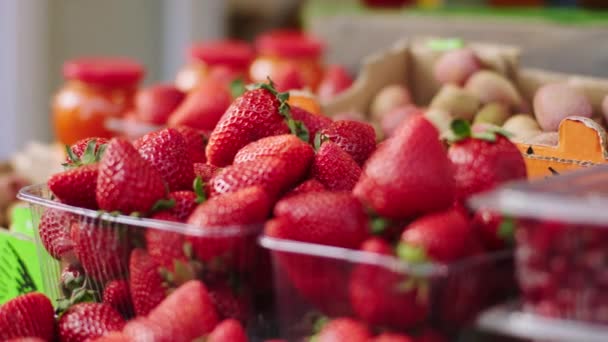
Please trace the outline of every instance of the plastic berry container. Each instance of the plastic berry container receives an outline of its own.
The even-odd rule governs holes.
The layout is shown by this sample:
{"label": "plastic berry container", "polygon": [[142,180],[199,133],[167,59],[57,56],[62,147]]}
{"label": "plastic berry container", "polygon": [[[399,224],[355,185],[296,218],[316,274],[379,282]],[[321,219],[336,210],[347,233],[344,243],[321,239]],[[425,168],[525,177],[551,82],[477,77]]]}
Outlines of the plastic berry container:
{"label": "plastic berry container", "polygon": [[269,76],[276,82],[280,82],[284,78],[293,78],[295,75],[287,75],[293,71],[297,73],[296,77],[303,86],[308,88],[313,91],[316,90],[323,76],[323,66],[321,58],[323,53],[323,43],[316,38],[301,31],[289,30],[274,30],[260,35],[255,41],[255,47],[258,55],[251,65],[249,73],[250,77],[253,82],[265,82]]}
{"label": "plastic berry container", "polygon": [[188,58],[189,62],[178,72],[175,83],[181,91],[188,92],[197,87],[205,78],[214,78],[220,81],[228,83],[237,78],[242,78],[247,82],[249,66],[255,57],[254,47],[247,42],[239,40],[219,40],[195,43],[191,45],[188,50]]}
{"label": "plastic berry container", "polygon": [[516,273],[522,296],[522,308],[524,312],[550,318],[583,321],[598,324],[608,325],[608,210],[608,166],[595,166],[578,171],[540,181],[514,183],[472,199],[471,205],[478,208],[483,207],[500,212],[516,219]]}
{"label": "plastic berry container", "polygon": [[414,334],[422,329],[431,329],[454,341],[473,326],[478,313],[492,305],[514,296],[516,287],[513,275],[513,256],[511,251],[501,251],[481,256],[473,257],[451,264],[438,264],[434,263],[411,265],[393,257],[361,251],[262,236],[259,243],[271,252],[273,264],[278,323],[281,337],[290,341],[299,341],[314,335],[318,319],[348,317],[359,319],[375,328]]}
{"label": "plastic berry container", "polygon": [[63,66],[63,75],[66,81],[62,88],[56,94],[52,102],[53,121],[56,138],[63,144],[70,145],[81,139],[92,136],[105,137],[111,137],[112,133],[106,126],[106,120],[121,117],[133,107],[133,98],[139,82],[145,73],[142,65],[135,61],[127,58],[111,57],[86,57],[67,61]]}
{"label": "plastic berry container", "polygon": [[[17,197],[30,205],[44,292],[57,303],[74,296],[76,289],[86,289],[96,301],[104,301],[106,289],[121,282],[129,287],[133,306],[120,302],[116,308],[124,317],[131,318],[156,305],[148,299],[157,298],[154,291],[148,293],[149,289],[161,288],[167,291],[190,279],[198,279],[204,282],[221,318],[233,317],[245,323],[251,336],[262,336],[271,329],[268,316],[273,315],[271,271],[269,254],[255,243],[263,225],[229,226],[203,230],[187,224],[100,212],[62,204],[52,199],[50,191],[44,183],[23,188]],[[58,241],[53,250],[48,248],[48,235],[41,230],[43,221],[55,224],[55,231],[70,231],[69,235]],[[180,239],[185,241],[183,250],[172,248],[163,250],[161,246]],[[154,255],[150,243],[152,238],[156,241],[158,249]],[[158,260],[159,251],[165,260],[169,255],[168,264]]]}

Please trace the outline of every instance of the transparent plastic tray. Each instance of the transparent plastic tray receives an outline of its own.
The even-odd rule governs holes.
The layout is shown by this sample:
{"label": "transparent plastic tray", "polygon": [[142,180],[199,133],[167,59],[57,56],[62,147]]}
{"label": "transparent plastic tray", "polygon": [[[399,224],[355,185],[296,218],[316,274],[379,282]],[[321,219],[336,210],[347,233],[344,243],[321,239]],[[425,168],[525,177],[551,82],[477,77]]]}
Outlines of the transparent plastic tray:
{"label": "transparent plastic tray", "polygon": [[454,264],[429,264],[411,265],[389,256],[341,248],[274,238],[262,236],[259,243],[271,251],[274,269],[274,277],[279,329],[282,337],[291,340],[300,340],[314,333],[315,320],[322,316],[337,317],[357,317],[373,326],[387,328],[398,331],[409,331],[423,327],[432,327],[453,338],[469,327],[481,310],[513,296],[516,286],[513,278],[512,251],[503,251],[478,257],[473,257]]}
{"label": "transparent plastic tray", "polygon": [[[31,207],[38,255],[45,291],[50,297],[59,301],[69,295],[61,281],[63,270],[70,265],[82,271],[87,279],[87,289],[94,291],[96,300],[101,300],[107,284],[114,280],[130,280],[130,272],[129,261],[135,249],[147,249],[145,242],[149,232],[163,232],[169,234],[162,237],[171,240],[178,238],[190,243],[193,251],[192,258],[187,262],[196,262],[195,277],[203,281],[211,292],[224,294],[222,298],[231,297],[244,314],[240,319],[254,325],[261,320],[267,320],[264,315],[272,313],[272,296],[271,266],[268,252],[258,246],[256,239],[262,228],[262,224],[242,226],[217,227],[204,230],[198,227],[180,223],[104,213],[62,204],[51,199],[51,194],[44,183],[23,188],[18,194],[18,198],[29,203]],[[38,229],[43,215],[51,212],[69,216],[70,220],[64,222],[63,227],[71,232],[78,226],[80,241],[84,241],[80,250],[91,251],[88,255],[82,256],[76,247],[57,258],[52,257],[44,246]],[[133,316],[132,308],[120,308],[126,316]],[[77,245],[73,240],[68,242]]]}
{"label": "transparent plastic tray", "polygon": [[497,333],[506,336],[529,340],[534,340],[546,342],[603,342],[608,341],[608,326],[592,324],[569,320],[553,319],[522,311],[521,306],[518,302],[505,303],[484,311],[477,320],[477,324],[480,329]]}

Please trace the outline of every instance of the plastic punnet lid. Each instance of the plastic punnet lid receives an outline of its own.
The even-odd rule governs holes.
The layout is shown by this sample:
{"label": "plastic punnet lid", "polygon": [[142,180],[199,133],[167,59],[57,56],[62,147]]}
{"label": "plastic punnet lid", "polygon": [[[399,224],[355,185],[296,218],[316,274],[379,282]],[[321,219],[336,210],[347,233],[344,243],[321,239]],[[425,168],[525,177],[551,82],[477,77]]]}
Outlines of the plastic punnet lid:
{"label": "plastic punnet lid", "polygon": [[507,184],[493,191],[475,196],[469,201],[469,205],[476,209],[485,208],[503,213],[510,216],[545,220],[553,220],[571,223],[578,223],[602,225],[608,226],[608,178],[608,165],[599,165],[562,175],[548,178],[544,180],[528,182],[523,181]]}
{"label": "plastic punnet lid", "polygon": [[66,79],[73,80],[77,80],[88,83],[105,86],[131,86],[136,84],[143,76],[145,71],[142,65],[133,59],[121,57],[84,57],[66,61],[63,66],[63,75]]}
{"label": "plastic punnet lid", "polygon": [[323,50],[323,43],[316,38],[303,32],[295,30],[275,30],[263,34],[258,37],[255,42],[255,46],[258,51],[263,54],[268,54],[286,57],[319,58]]}
{"label": "plastic punnet lid", "polygon": [[252,46],[248,42],[239,40],[219,40],[217,41],[212,41],[196,43],[190,46],[188,54],[191,59],[202,61],[209,65],[224,65],[236,68],[247,68],[248,66],[255,57],[255,52]]}

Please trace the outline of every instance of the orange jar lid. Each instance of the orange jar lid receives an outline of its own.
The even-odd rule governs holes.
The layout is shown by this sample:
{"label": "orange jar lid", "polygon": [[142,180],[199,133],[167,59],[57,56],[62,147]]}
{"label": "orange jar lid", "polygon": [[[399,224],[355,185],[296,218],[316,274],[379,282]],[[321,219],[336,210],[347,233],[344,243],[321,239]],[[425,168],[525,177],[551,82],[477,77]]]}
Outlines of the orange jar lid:
{"label": "orange jar lid", "polygon": [[143,76],[145,71],[142,65],[138,62],[129,58],[117,57],[82,57],[84,58],[73,59],[64,63],[63,68],[63,76],[69,80],[76,80],[87,83],[103,86],[109,86],[122,87],[135,85]]}
{"label": "orange jar lid", "polygon": [[189,57],[194,60],[198,60],[212,66],[217,65],[223,65],[239,69],[247,68],[251,62],[255,57],[255,52],[252,46],[247,42],[239,40],[219,40],[197,43],[190,46],[189,53]]}
{"label": "orange jar lid", "polygon": [[319,58],[323,51],[323,43],[318,39],[301,31],[293,30],[274,30],[260,35],[255,42],[255,46],[260,54],[275,55],[280,57],[303,58]]}

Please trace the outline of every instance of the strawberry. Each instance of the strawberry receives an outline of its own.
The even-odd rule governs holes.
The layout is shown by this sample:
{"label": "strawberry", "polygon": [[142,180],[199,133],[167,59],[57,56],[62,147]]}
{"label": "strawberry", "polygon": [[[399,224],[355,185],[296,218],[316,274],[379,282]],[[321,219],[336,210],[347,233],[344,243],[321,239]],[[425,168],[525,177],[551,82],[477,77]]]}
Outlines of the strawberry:
{"label": "strawberry", "polygon": [[124,280],[113,280],[106,285],[103,294],[103,303],[108,305],[115,309],[118,312],[125,318],[133,317],[135,311],[134,310],[133,304],[129,288],[129,283]]}
{"label": "strawberry", "polygon": [[[93,152],[94,155],[101,155],[100,148],[107,144],[109,142],[108,139],[100,137],[90,137],[78,141],[69,148],[69,152],[67,152],[66,163],[69,164],[73,163],[74,160],[81,159],[85,153],[85,152],[91,143],[94,142],[95,148]],[[103,153],[103,147],[101,151]]]}
{"label": "strawberry", "polygon": [[311,176],[318,180],[327,189],[331,191],[352,191],[360,176],[362,171],[356,161],[336,144],[331,141],[325,141],[319,148],[312,164]]}
{"label": "strawberry", "polygon": [[109,226],[100,224],[94,221],[88,222],[72,223],[71,237],[75,244],[75,249],[76,255],[87,275],[99,281],[110,280],[124,278],[126,275],[126,267],[130,250],[130,245],[127,238],[128,233],[125,227],[119,226]]}
{"label": "strawberry", "polygon": [[477,193],[493,189],[502,183],[513,180],[526,178],[527,174],[524,160],[518,148],[504,136],[502,131],[491,130],[481,133],[472,133],[470,128],[466,122],[462,120],[452,122],[452,128],[456,136],[456,142],[449,148],[448,156],[454,165],[456,185],[456,194],[458,199],[465,199]]}
{"label": "strawberry", "polygon": [[210,180],[211,197],[221,194],[237,191],[244,188],[252,186],[260,186],[272,196],[276,196],[286,191],[303,178],[308,170],[312,155],[307,160],[291,161],[286,161],[279,158],[262,158],[229,166],[224,169]]}
{"label": "strawberry", "polygon": [[[454,184],[452,167],[447,157],[445,149],[439,139],[439,134],[436,128],[422,116],[414,116],[404,121],[399,127],[392,138],[384,142],[369,159],[366,163],[361,176],[353,192],[360,200],[369,206],[380,215],[395,219],[406,219],[420,214],[448,208],[453,203]],[[409,164],[413,167],[403,167]]]}
{"label": "strawberry", "polygon": [[[182,234],[175,232],[151,228],[147,228],[145,232],[146,249],[151,258],[161,267],[163,267],[169,270],[173,270],[175,261],[186,262],[186,256],[184,252],[185,236]],[[174,222],[178,222],[178,219],[170,213],[164,212],[160,212],[151,217],[154,219]]]}
{"label": "strawberry", "polygon": [[98,174],[98,164],[89,164],[52,175],[46,184],[60,202],[70,205],[91,209],[97,209],[96,196],[96,189]]}
{"label": "strawberry", "polygon": [[313,143],[316,135],[319,131],[331,125],[332,119],[326,116],[322,115],[313,114],[301,108],[293,106],[290,111],[293,119],[299,121],[308,129],[309,135],[309,143]]}
{"label": "strawberry", "polygon": [[[352,307],[358,317],[370,324],[386,326],[401,329],[412,327],[426,320],[429,316],[430,306],[425,294],[414,287],[413,279],[404,274],[376,265],[361,263],[355,267],[350,277],[349,292]],[[394,255],[391,246],[379,238],[372,238],[365,241],[361,249],[367,252],[390,256]]]}
{"label": "strawberry", "polygon": [[165,125],[171,114],[180,104],[184,99],[186,95],[172,84],[157,84],[138,91],[135,97],[135,116],[139,121],[156,125]]}
{"label": "strawberry", "polygon": [[183,137],[185,141],[190,158],[193,163],[206,163],[205,149],[207,142],[207,136],[201,131],[185,126],[176,126],[175,128]]}
{"label": "strawberry", "polygon": [[376,137],[374,128],[369,124],[356,121],[339,120],[341,121],[335,121],[328,127],[320,131],[321,137],[329,140],[335,143],[352,157],[359,165],[363,165],[376,148]]}
{"label": "strawberry", "polygon": [[74,243],[70,237],[70,231],[72,223],[75,221],[75,217],[70,213],[58,209],[46,208],[40,219],[38,230],[42,244],[48,253],[54,258],[59,260],[68,253],[73,251],[74,247]]}
{"label": "strawberry", "polygon": [[274,211],[275,216],[284,220],[287,224],[276,229],[266,229],[266,234],[272,237],[281,238],[348,248],[357,248],[369,235],[368,231],[367,216],[361,204],[350,193],[316,192],[311,192],[283,199],[276,204]]}
{"label": "strawberry", "polygon": [[429,328],[427,328],[423,330],[421,334],[420,334],[416,337],[415,342],[448,342],[448,339],[441,334]]}
{"label": "strawberry", "polygon": [[[188,190],[179,191],[171,192],[168,196],[168,200],[173,200],[175,204],[170,208],[166,212],[171,215],[176,219],[173,221],[184,222],[190,215],[194,210],[198,204],[204,200],[204,198],[202,198],[193,191]],[[167,219],[162,217],[160,218],[156,217],[156,219]]]}
{"label": "strawberry", "polygon": [[375,337],[372,341],[373,342],[415,342],[415,341],[411,336],[395,333],[385,332]]}
{"label": "strawberry", "polygon": [[91,341],[95,342],[133,342],[133,340],[129,338],[130,337],[126,335],[121,332],[110,332],[103,335],[103,336],[93,340]]}
{"label": "strawberry", "polygon": [[[277,93],[271,84],[261,84],[257,89],[249,90],[233,102],[211,134],[206,149],[207,160],[211,164],[221,167],[231,164],[237,152],[246,145],[261,138],[269,136],[289,133],[292,126],[291,131],[297,133],[298,125],[290,118],[289,107],[286,103],[289,93]],[[309,140],[306,135],[305,140]]]}
{"label": "strawberry", "polygon": [[12,299],[0,306],[0,340],[6,340],[24,337],[37,337],[47,341],[51,341],[55,340],[55,326],[54,309],[49,299],[41,293],[28,293]]}
{"label": "strawberry", "polygon": [[147,213],[157,201],[165,196],[165,187],[161,176],[156,168],[143,159],[135,149],[127,140],[120,138],[113,138],[109,143],[100,164],[97,185],[96,196],[100,209],[110,211],[119,211],[126,214],[134,212]]}
{"label": "strawberry", "polygon": [[231,94],[226,84],[212,80],[208,80],[200,84],[197,88],[192,91],[174,112],[170,116],[168,122],[169,126],[186,126],[205,131],[213,131],[220,119],[232,102]]}
{"label": "strawberry", "polygon": [[350,318],[335,318],[324,325],[322,329],[315,335],[314,340],[316,342],[341,342],[345,341],[354,342],[368,342],[372,337],[369,327],[363,323]]}
{"label": "strawberry", "polygon": [[203,336],[209,333],[216,327],[219,322],[218,315],[212,303],[205,285],[201,281],[192,280],[182,285],[173,292],[148,315],[148,319],[153,323],[161,327],[168,336],[172,336],[173,341],[190,341]]}
{"label": "strawberry", "polygon": [[327,66],[323,77],[317,90],[319,98],[323,101],[327,101],[349,88],[353,82],[352,78],[344,67],[340,65],[330,65]]}
{"label": "strawberry", "polygon": [[45,340],[35,337],[23,337],[21,338],[17,338],[3,341],[6,342],[46,342]]}
{"label": "strawberry", "polygon": [[64,266],[61,272],[60,279],[60,284],[62,292],[66,298],[71,297],[74,291],[78,289],[82,288],[85,283],[85,276],[84,271],[79,263],[74,262],[68,264]]}
{"label": "strawberry", "polygon": [[224,319],[235,319],[241,322],[245,322],[249,314],[250,303],[246,294],[239,294],[228,286],[224,285],[218,285],[220,286],[215,286],[209,289],[209,295],[220,317]]}
{"label": "strawberry", "polygon": [[194,178],[193,164],[189,157],[187,146],[183,137],[178,131],[172,128],[167,128],[162,130],[147,134],[137,140],[134,144],[141,156],[157,169],[170,191],[184,190],[192,187],[192,183]]}
{"label": "strawberry", "polygon": [[298,164],[297,169],[306,168],[312,159],[314,153],[312,147],[295,136],[289,134],[266,137],[244,146],[235,156],[233,164],[241,164],[259,159],[265,157],[271,157],[280,159],[287,162],[288,161],[294,164]]}
{"label": "strawberry", "polygon": [[283,198],[294,196],[300,194],[311,192],[323,192],[327,190],[324,185],[315,179],[310,179],[301,183],[286,194]]}
{"label": "strawberry", "polygon": [[424,114],[424,110],[421,109],[412,104],[408,104],[393,109],[383,115],[380,125],[385,137],[389,137],[393,135],[399,124],[411,116],[422,115]]}
{"label": "strawberry", "polygon": [[125,326],[125,321],[120,314],[109,305],[100,303],[80,303],[71,307],[65,312],[61,316],[58,323],[59,337],[62,342],[79,342],[100,337],[108,332],[121,330]]}
{"label": "strawberry", "polygon": [[275,82],[277,91],[283,92],[286,91],[300,89],[304,88],[305,84],[305,81],[302,76],[300,71],[297,66],[291,63],[286,63],[284,64],[280,64],[277,69],[275,69],[271,76]]}
{"label": "strawberry", "polygon": [[513,219],[503,216],[491,210],[482,208],[477,211],[474,216],[472,222],[473,228],[479,236],[485,247],[489,250],[500,250],[512,245],[514,237],[514,224]]}
{"label": "strawberry", "polygon": [[136,249],[132,252],[129,264],[130,277],[129,282],[130,290],[135,311],[138,316],[145,316],[154,308],[166,298],[168,288],[163,285],[164,281],[159,271],[160,265],[150,256],[144,250]]}
{"label": "strawberry", "polygon": [[200,163],[195,163],[193,167],[194,167],[194,172],[196,177],[200,177],[203,182],[207,182],[211,180],[221,169],[217,167],[210,164]]}
{"label": "strawberry", "polygon": [[[271,200],[262,187],[246,187],[235,192],[216,196],[198,206],[189,218],[187,223],[199,227],[204,231],[206,236],[188,236],[187,240],[192,243],[193,250],[197,258],[203,261],[210,261],[221,256],[226,261],[240,257],[244,258],[251,247],[246,245],[248,240],[245,236],[244,228],[263,222],[269,216],[272,206]],[[230,227],[242,230],[222,236],[214,232],[220,232]]]}
{"label": "strawberry", "polygon": [[237,320],[231,319],[226,319],[217,325],[213,331],[209,335],[206,340],[206,342],[247,342],[248,340],[247,336],[242,326]]}

